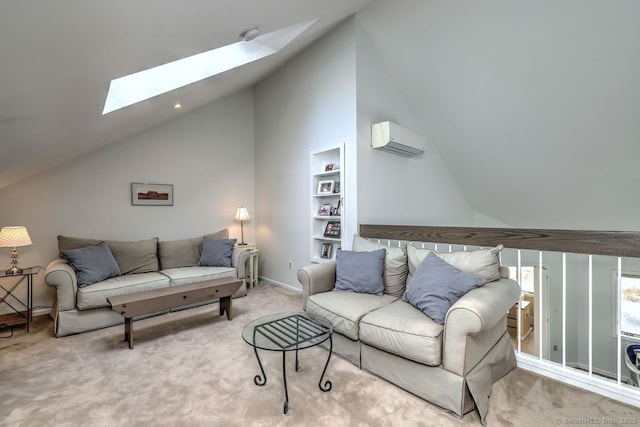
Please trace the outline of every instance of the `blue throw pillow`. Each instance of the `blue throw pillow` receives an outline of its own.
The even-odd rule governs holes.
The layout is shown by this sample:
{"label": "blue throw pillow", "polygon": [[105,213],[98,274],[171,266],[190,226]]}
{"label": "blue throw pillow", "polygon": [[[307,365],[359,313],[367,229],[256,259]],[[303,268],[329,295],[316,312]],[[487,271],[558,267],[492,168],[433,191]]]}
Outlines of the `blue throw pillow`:
{"label": "blue throw pillow", "polygon": [[105,242],[103,241],[95,245],[85,246],[80,248],[61,251],[63,255],[69,262],[77,274],[77,283],[78,287],[84,287],[112,277],[120,276],[120,271],[117,263],[111,251]]}
{"label": "blue throw pillow", "polygon": [[383,272],[384,268],[385,248],[371,252],[355,252],[338,250],[336,257],[336,279],[335,290],[349,291],[379,295],[383,295],[384,289]]}
{"label": "blue throw pillow", "polygon": [[447,313],[450,307],[469,291],[485,283],[485,279],[460,270],[443,260],[433,253],[429,253],[411,278],[402,299],[420,310],[438,324],[443,324]]}
{"label": "blue throw pillow", "polygon": [[199,262],[199,266],[207,266],[228,267],[232,266],[231,260],[233,248],[237,240],[238,239],[218,239],[204,236],[202,252]]}

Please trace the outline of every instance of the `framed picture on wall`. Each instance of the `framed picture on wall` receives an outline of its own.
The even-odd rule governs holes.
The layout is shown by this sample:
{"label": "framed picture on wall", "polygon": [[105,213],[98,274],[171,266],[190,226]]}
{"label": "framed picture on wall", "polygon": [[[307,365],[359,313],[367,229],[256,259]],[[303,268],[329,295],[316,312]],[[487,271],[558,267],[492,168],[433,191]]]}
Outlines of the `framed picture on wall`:
{"label": "framed picture on wall", "polygon": [[131,183],[131,201],[132,205],[137,206],[149,205],[154,206],[173,206],[173,185],[169,184],[157,184],[135,183]]}

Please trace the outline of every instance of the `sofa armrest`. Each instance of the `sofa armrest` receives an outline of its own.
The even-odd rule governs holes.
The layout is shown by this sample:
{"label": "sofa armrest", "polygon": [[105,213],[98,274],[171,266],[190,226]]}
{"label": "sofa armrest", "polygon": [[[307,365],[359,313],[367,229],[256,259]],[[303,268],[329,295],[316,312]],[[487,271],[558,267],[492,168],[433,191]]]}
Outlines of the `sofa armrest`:
{"label": "sofa armrest", "polygon": [[60,259],[54,259],[48,266],[45,272],[45,283],[56,288],[58,309],[60,311],[74,310],[76,306],[77,282],[77,278],[75,270],[70,266],[66,260]]}
{"label": "sofa armrest", "polygon": [[246,248],[238,247],[234,247],[232,254],[231,262],[233,267],[237,269],[237,278],[245,280],[246,276],[246,265],[249,258],[249,250]]}
{"label": "sofa armrest", "polygon": [[329,291],[335,287],[336,275],[336,262],[334,261],[322,262],[324,263],[315,264],[302,268],[297,271],[297,277],[303,288],[303,310],[306,310],[306,306],[308,297],[314,294]]}
{"label": "sofa armrest", "polygon": [[513,280],[505,278],[490,282],[467,293],[450,308],[445,319],[443,343],[443,368],[462,376],[472,369],[506,332],[506,315],[509,309],[518,301],[520,293],[520,285]]}

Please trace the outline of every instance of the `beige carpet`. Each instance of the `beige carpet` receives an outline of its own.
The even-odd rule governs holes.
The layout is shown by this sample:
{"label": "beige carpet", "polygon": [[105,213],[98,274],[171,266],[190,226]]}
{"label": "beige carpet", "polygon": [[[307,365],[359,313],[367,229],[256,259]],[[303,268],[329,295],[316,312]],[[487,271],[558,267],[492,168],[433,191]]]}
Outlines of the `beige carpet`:
{"label": "beige carpet", "polygon": [[[333,389],[325,394],[318,389],[318,382],[327,354],[324,349],[314,348],[300,352],[301,372],[293,372],[294,354],[288,356],[289,414],[282,415],[283,391],[280,353],[261,352],[268,380],[264,387],[255,386],[252,379],[259,371],[253,350],[241,338],[242,327],[253,319],[270,313],[299,310],[301,295],[273,286],[261,284],[246,297],[233,300],[233,321],[219,316],[216,304],[134,322],[135,349],[129,350],[123,340],[123,326],[57,339],[53,337],[51,320],[44,316],[36,319],[31,334],[19,329],[14,337],[0,340],[0,426],[364,426],[479,426],[479,418],[475,412],[460,419],[370,374],[335,356],[331,358],[326,378],[332,381]],[[487,426],[536,426],[577,424],[586,419],[600,420],[638,417],[638,411],[628,406],[517,369],[494,385],[487,422]]]}

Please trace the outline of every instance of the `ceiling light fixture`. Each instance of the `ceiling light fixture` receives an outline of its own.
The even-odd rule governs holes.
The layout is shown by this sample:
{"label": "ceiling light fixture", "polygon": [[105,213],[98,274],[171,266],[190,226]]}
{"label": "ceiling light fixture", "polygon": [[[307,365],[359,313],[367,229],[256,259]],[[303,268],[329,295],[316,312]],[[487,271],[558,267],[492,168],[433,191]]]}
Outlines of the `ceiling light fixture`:
{"label": "ceiling light fixture", "polygon": [[173,108],[176,109],[180,109],[182,108],[182,104],[178,102],[174,104]]}
{"label": "ceiling light fixture", "polygon": [[240,40],[242,40],[246,42],[250,41],[256,38],[260,34],[259,30],[259,26],[255,26],[243,31],[240,35]]}

